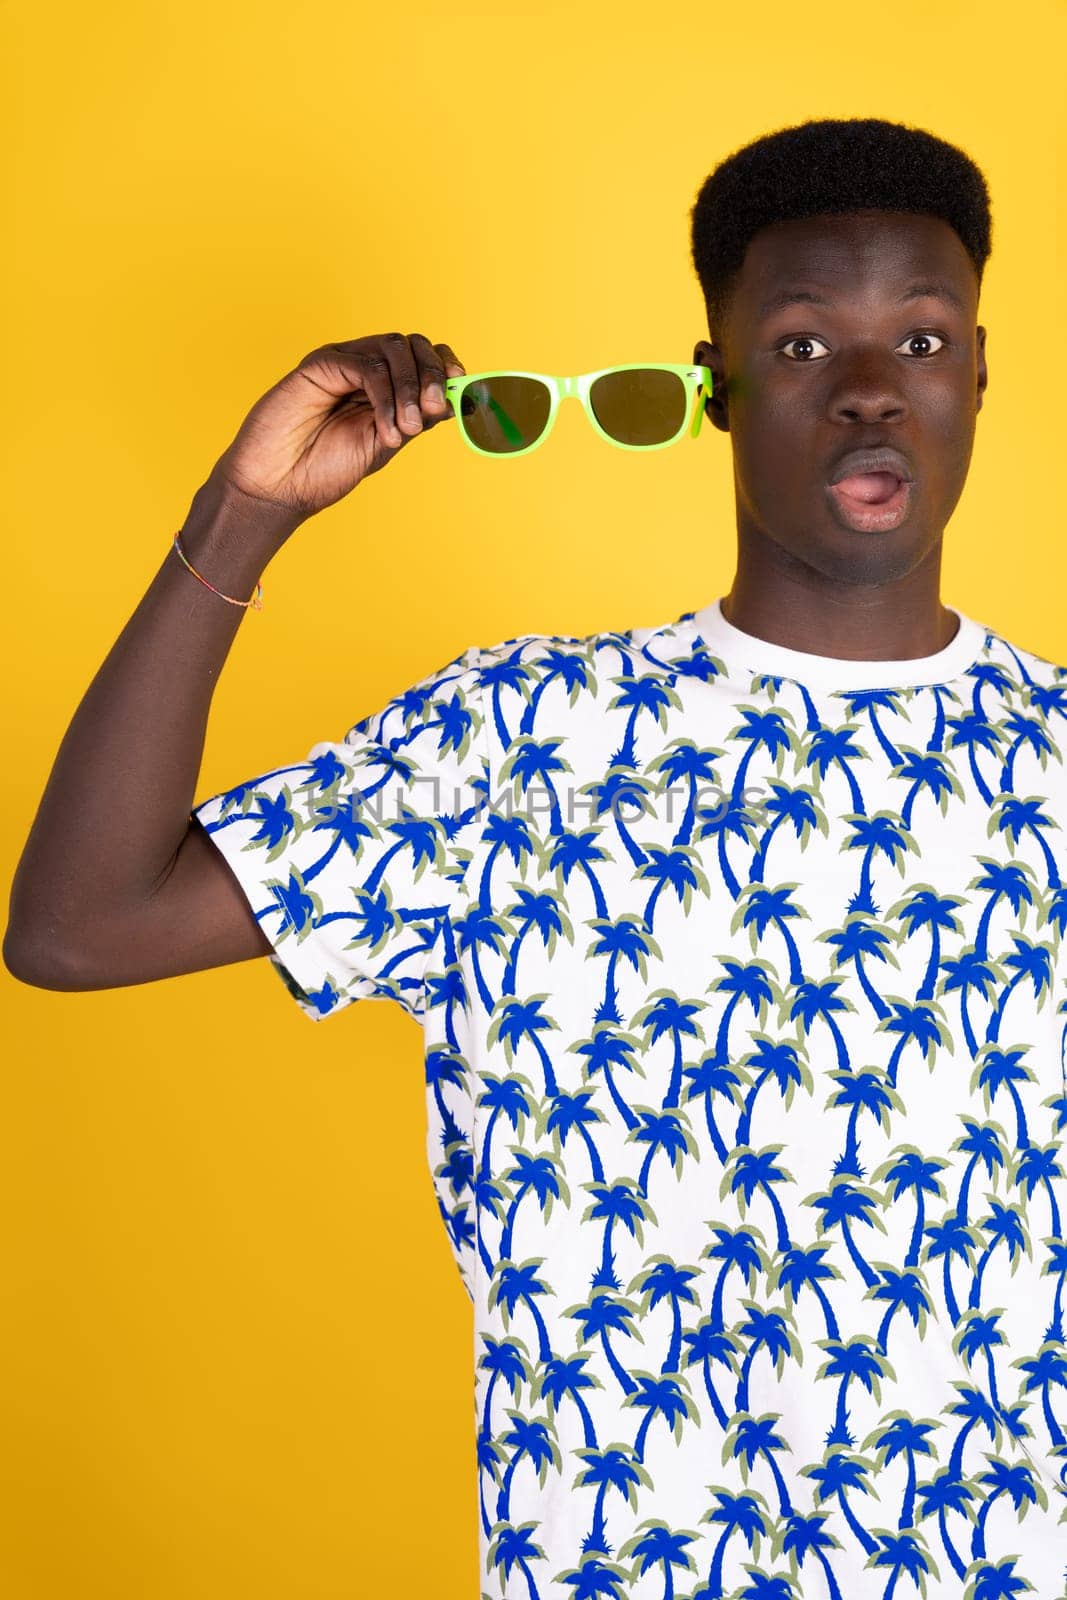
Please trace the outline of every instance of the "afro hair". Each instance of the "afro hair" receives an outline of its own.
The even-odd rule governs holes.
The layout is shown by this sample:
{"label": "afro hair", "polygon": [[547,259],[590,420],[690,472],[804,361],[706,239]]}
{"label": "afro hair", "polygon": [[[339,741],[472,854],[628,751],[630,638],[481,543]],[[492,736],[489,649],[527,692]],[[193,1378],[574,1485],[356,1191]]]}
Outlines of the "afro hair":
{"label": "afro hair", "polygon": [[751,239],[761,229],[777,222],[870,209],[923,213],[941,218],[955,230],[973,262],[979,285],[991,248],[990,200],[986,181],[980,169],[961,149],[921,129],[879,119],[822,119],[778,130],[732,153],[704,181],[690,215],[692,258],[713,331],[725,321],[729,300]]}

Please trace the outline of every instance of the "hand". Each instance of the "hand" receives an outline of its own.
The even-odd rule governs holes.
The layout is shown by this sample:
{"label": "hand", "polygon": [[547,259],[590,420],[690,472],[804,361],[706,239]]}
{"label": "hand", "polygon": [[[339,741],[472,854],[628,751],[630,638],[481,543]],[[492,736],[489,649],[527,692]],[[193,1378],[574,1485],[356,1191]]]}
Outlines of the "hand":
{"label": "hand", "polygon": [[[292,515],[310,516],[341,499],[365,478],[388,463],[411,439],[455,413],[443,393],[444,378],[463,375],[465,369],[447,344],[433,344],[421,334],[389,333],[326,345],[312,351],[254,405],[210,475],[221,489]],[[434,383],[442,388],[440,401],[428,392]],[[411,418],[404,409],[410,404],[416,408]]]}

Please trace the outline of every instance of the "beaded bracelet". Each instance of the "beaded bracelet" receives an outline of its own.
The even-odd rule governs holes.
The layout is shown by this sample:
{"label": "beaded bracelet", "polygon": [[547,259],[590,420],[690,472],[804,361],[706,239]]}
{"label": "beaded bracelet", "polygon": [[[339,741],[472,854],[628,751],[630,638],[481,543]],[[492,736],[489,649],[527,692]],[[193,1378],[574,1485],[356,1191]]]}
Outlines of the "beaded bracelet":
{"label": "beaded bracelet", "polygon": [[242,601],[225,595],[211,584],[196,571],[188,561],[179,544],[179,532],[174,535],[174,548],[188,570],[211,590],[229,603],[244,607],[251,606],[257,610],[262,610],[262,584],[257,581],[255,594],[248,600]]}

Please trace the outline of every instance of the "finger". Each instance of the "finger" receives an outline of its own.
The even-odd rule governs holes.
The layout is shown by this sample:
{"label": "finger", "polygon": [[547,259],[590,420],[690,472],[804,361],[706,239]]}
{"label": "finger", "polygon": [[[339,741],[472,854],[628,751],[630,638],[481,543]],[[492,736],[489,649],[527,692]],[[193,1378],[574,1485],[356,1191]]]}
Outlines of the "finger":
{"label": "finger", "polygon": [[436,347],[422,334],[412,333],[408,337],[418,365],[420,385],[420,403],[423,409],[431,414],[436,421],[445,410],[446,400],[444,386],[447,376],[444,362]]}
{"label": "finger", "polygon": [[466,369],[455,354],[451,347],[444,343],[440,343],[434,346],[441,357],[448,377],[465,375]]}
{"label": "finger", "polygon": [[376,338],[364,338],[325,346],[309,354],[301,364],[302,368],[314,368],[315,381],[326,387],[322,380],[323,372],[332,369],[332,378],[338,385],[336,393],[365,394],[372,408],[379,438],[384,448],[395,449],[406,441],[396,425],[394,392],[390,366]]}
{"label": "finger", "polygon": [[381,336],[380,345],[389,367],[395,400],[395,426],[409,436],[420,431],[423,425],[420,402],[420,383],[416,357],[408,338],[400,333],[391,333]]}

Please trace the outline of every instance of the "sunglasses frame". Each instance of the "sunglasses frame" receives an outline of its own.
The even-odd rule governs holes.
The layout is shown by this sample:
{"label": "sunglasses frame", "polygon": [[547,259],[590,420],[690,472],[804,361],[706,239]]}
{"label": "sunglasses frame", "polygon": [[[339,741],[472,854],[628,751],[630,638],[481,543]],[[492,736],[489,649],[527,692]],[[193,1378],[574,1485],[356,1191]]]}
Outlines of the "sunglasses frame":
{"label": "sunglasses frame", "polygon": [[[704,413],[704,403],[712,392],[712,373],[710,367],[675,363],[631,362],[574,376],[559,376],[509,369],[473,373],[446,379],[445,392],[460,426],[460,434],[470,449],[483,456],[507,459],[527,455],[541,446],[552,432],[561,400],[573,397],[579,399],[595,432],[614,447],[630,451],[645,452],[673,445],[686,433],[693,439],[699,434]],[[657,444],[633,445],[615,439],[602,428],[594,415],[589,396],[593,383],[601,377],[634,370],[652,370],[676,373],[684,380],[686,391],[685,419],[672,437]],[[485,379],[510,376],[537,379],[550,390],[550,409],[543,431],[533,443],[518,450],[500,451],[486,450],[469,438],[463,425],[460,403],[463,392],[468,385]],[[691,422],[689,416],[691,408],[694,412]]]}

